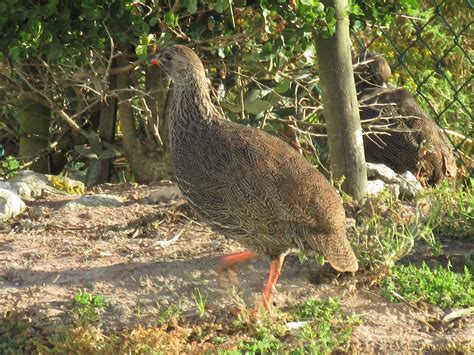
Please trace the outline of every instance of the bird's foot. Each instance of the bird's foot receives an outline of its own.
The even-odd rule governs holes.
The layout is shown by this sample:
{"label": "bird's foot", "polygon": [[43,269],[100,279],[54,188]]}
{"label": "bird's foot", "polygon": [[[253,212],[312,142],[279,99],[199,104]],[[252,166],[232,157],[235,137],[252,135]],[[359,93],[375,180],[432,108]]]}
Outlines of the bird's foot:
{"label": "bird's foot", "polygon": [[239,284],[235,267],[231,266],[221,267],[221,265],[219,265],[216,271],[217,273],[217,280],[218,286],[222,289],[228,289],[233,286],[237,287],[240,285]]}
{"label": "bird's foot", "polygon": [[[216,270],[218,277],[217,276],[218,285],[222,288],[228,288],[232,285],[238,285],[238,281],[236,276],[235,267],[236,264],[258,257],[256,253],[249,251],[240,252],[231,254],[222,257],[219,262],[217,266]],[[224,274],[228,274],[228,276],[224,278]]]}

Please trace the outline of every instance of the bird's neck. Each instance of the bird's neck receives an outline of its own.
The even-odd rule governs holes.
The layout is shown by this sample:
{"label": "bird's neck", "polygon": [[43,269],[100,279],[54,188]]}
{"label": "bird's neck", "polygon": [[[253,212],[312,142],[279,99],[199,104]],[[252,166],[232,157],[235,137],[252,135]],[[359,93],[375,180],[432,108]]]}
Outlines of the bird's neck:
{"label": "bird's neck", "polygon": [[200,80],[191,80],[184,85],[183,84],[174,86],[173,91],[171,111],[171,120],[180,120],[191,121],[188,123],[205,123],[216,118],[218,116],[217,111],[211,100],[210,95],[209,86],[205,79]]}

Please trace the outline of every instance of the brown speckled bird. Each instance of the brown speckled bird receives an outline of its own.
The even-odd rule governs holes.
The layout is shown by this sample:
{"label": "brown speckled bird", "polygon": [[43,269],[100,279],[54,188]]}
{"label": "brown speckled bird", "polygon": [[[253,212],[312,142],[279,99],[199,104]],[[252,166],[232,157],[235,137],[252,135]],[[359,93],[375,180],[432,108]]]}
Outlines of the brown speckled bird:
{"label": "brown speckled bird", "polygon": [[378,134],[369,134],[364,137],[364,146],[367,162],[382,163],[399,173],[410,171],[421,181],[433,186],[443,179],[456,177],[457,171],[456,162],[449,143],[443,131],[421,108],[406,90],[395,87],[387,82],[391,74],[389,65],[383,56],[375,53],[365,52],[356,58],[354,71],[358,98],[359,99],[361,120],[384,118],[373,122],[373,131],[377,132],[377,125],[381,126],[389,124],[390,129]]}
{"label": "brown speckled bird", "polygon": [[278,279],[286,253],[293,248],[308,251],[315,250],[322,253],[334,269],[341,272],[354,272],[358,270],[358,262],[346,237],[345,215],[341,200],[334,188],[305,158],[283,141],[260,130],[227,121],[211,102],[209,87],[202,62],[192,49],[179,45],[166,47],[151,63],[160,64],[172,80],[173,88],[170,100],[170,137],[172,158],[178,184],[197,214],[215,230],[237,241],[249,250],[223,257],[218,267],[219,273],[239,262],[266,254],[271,260],[270,272],[263,294],[263,306],[270,308],[272,290]]}

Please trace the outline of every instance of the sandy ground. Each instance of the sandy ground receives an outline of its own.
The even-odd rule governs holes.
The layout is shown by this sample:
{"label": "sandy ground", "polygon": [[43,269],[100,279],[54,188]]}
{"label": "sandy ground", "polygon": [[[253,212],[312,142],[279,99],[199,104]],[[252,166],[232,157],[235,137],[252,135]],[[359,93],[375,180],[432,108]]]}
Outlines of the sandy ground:
{"label": "sandy ground", "polygon": [[[238,269],[239,286],[233,291],[223,290],[217,286],[215,267],[220,255],[241,250],[238,244],[225,239],[198,222],[184,200],[173,200],[153,205],[147,198],[150,188],[143,186],[119,185],[103,185],[90,193],[106,193],[122,197],[125,202],[122,207],[112,208],[101,207],[74,211],[63,211],[58,209],[69,197],[51,195],[39,200],[27,202],[29,209],[22,217],[0,226],[0,314],[13,309],[36,322],[48,324],[70,320],[70,303],[77,289],[85,288],[91,293],[104,295],[109,302],[109,306],[103,316],[105,328],[121,329],[131,327],[139,323],[152,324],[160,312],[173,304],[179,304],[190,318],[197,312],[192,295],[196,288],[208,295],[207,307],[210,313],[218,314],[232,305],[244,303],[251,308],[258,300],[268,271],[269,261],[263,258],[249,262]],[[474,338],[474,317],[443,324],[439,321],[446,313],[435,307],[424,309],[405,303],[391,303],[382,298],[370,275],[361,271],[355,276],[337,275],[309,260],[302,265],[295,254],[287,257],[275,298],[275,307],[283,308],[290,303],[307,299],[322,299],[332,296],[341,297],[345,313],[360,315],[364,322],[353,333],[353,346],[363,352],[416,352],[453,343],[467,343]],[[162,242],[178,236],[169,246]],[[457,245],[457,248],[472,248],[472,245]],[[422,257],[415,253],[412,259]]]}

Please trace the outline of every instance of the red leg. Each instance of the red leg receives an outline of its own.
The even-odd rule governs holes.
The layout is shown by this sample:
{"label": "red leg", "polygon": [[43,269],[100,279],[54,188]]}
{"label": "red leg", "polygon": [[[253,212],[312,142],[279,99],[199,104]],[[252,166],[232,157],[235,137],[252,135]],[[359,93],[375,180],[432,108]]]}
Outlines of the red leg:
{"label": "red leg", "polygon": [[270,311],[271,305],[271,300],[273,288],[274,288],[280,275],[283,264],[286,255],[280,255],[279,257],[271,262],[270,271],[266,284],[264,288],[262,300],[263,305],[267,311]]}
{"label": "red leg", "polygon": [[218,275],[218,284],[222,287],[226,287],[225,282],[222,278],[222,274],[228,269],[239,263],[258,257],[259,255],[253,252],[249,251],[242,251],[244,252],[239,252],[223,256],[219,261],[218,265],[216,270]]}
{"label": "red leg", "polygon": [[255,253],[250,251],[245,251],[241,252],[238,252],[223,256],[219,261],[219,263],[217,269],[220,270],[224,270],[227,268],[239,263],[258,257],[258,254]]}

